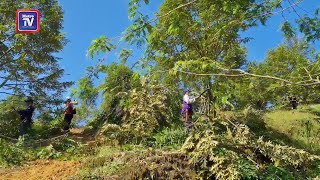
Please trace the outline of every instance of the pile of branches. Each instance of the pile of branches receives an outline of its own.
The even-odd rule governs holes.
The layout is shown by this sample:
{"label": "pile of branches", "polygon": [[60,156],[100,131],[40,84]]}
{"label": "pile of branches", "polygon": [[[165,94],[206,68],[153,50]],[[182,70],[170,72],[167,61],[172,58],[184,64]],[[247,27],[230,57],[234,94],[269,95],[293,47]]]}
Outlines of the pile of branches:
{"label": "pile of branches", "polygon": [[246,125],[233,122],[227,119],[218,118],[213,121],[201,117],[195,125],[194,130],[188,138],[182,148],[182,152],[189,156],[189,162],[198,169],[197,172],[201,177],[206,179],[210,178],[225,179],[255,179],[271,177],[276,178],[285,178],[290,179],[298,177],[303,178],[317,175],[315,170],[320,163],[320,156],[312,154],[304,150],[282,145],[276,144],[261,137],[256,136]]}
{"label": "pile of branches", "polygon": [[139,143],[144,139],[149,137],[153,133],[162,128],[170,126],[176,117],[177,111],[180,111],[180,107],[171,101],[175,101],[172,94],[170,90],[160,85],[154,85],[148,83],[142,84],[142,88],[135,88],[127,92],[118,92],[117,97],[122,99],[126,99],[126,101],[122,107],[121,106],[123,112],[122,114],[120,123],[105,123],[101,128],[99,132],[98,136],[103,136],[112,141],[116,140],[120,144],[124,144],[128,142],[133,140]]}
{"label": "pile of branches", "polygon": [[130,151],[113,154],[107,157],[100,157],[90,158],[90,160],[83,163],[83,168],[109,169],[116,166],[116,171],[102,172],[104,171],[91,171],[87,174],[85,178],[90,178],[94,177],[100,179],[158,179],[162,180],[169,179],[196,179],[196,174],[193,166],[188,163],[188,157],[184,153],[178,152],[169,152],[150,150],[143,151]]}

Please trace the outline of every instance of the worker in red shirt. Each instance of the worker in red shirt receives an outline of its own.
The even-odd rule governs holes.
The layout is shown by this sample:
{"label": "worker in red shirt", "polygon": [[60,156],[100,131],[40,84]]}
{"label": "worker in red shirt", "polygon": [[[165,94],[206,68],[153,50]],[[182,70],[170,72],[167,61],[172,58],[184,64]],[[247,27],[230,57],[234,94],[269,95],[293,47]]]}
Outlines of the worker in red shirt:
{"label": "worker in red shirt", "polygon": [[70,132],[70,125],[73,118],[74,114],[76,114],[76,110],[74,106],[73,105],[77,104],[77,102],[73,102],[71,101],[71,97],[67,97],[66,99],[67,99],[65,103],[64,116],[65,125],[64,127],[64,131],[69,132]]}

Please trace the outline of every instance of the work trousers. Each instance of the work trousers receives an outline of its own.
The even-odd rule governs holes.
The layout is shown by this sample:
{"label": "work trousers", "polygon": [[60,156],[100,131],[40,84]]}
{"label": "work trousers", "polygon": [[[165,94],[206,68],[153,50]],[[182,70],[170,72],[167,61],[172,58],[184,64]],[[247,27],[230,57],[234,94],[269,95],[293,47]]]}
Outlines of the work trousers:
{"label": "work trousers", "polygon": [[192,118],[193,112],[189,110],[185,110],[187,111],[184,113],[183,112],[183,117],[186,130],[186,133],[189,133],[192,127]]}
{"label": "work trousers", "polygon": [[32,124],[31,121],[29,121],[25,119],[21,121],[20,128],[20,136],[22,136],[30,131],[31,129]]}
{"label": "work trousers", "polygon": [[71,120],[73,119],[73,115],[71,114],[65,114],[64,119],[64,124],[65,122],[64,129],[66,131],[70,129]]}

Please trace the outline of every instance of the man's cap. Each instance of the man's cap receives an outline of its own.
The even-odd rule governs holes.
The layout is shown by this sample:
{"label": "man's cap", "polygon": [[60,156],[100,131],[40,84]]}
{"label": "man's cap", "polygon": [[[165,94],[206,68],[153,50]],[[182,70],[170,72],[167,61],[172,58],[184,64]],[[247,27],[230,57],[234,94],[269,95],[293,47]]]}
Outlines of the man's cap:
{"label": "man's cap", "polygon": [[184,88],[184,93],[192,91],[189,89],[191,88],[186,88],[185,90]]}
{"label": "man's cap", "polygon": [[69,97],[66,97],[67,100],[71,100],[71,97],[67,96]]}

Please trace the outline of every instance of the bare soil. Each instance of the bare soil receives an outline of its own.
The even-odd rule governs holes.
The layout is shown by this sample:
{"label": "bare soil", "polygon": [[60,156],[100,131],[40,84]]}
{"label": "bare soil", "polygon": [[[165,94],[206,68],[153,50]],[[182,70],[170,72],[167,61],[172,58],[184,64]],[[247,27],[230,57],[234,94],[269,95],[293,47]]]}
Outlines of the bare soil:
{"label": "bare soil", "polygon": [[[0,180],[71,180],[75,178],[81,165],[79,161],[74,161],[52,160],[38,160],[30,162],[20,167],[16,167],[8,169],[0,169]],[[90,145],[95,144],[94,138],[90,136],[85,135],[82,130],[78,129],[71,129],[69,137],[74,140],[85,144],[86,145]]]}
{"label": "bare soil", "polygon": [[31,162],[22,167],[11,169],[7,169],[4,171],[0,172],[0,179],[3,180],[24,180],[22,179],[29,180],[54,180],[75,179],[75,175],[77,175],[78,168],[80,167],[80,162],[74,161],[67,161],[51,160],[45,161],[47,160],[36,160],[38,161]]}

